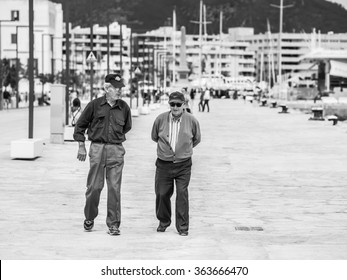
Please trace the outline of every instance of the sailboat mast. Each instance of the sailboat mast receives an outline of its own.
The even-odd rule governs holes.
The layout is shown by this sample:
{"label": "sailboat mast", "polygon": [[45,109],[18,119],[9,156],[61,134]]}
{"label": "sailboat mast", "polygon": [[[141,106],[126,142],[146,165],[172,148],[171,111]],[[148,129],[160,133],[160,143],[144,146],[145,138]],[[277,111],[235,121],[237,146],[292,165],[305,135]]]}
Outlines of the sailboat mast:
{"label": "sailboat mast", "polygon": [[172,73],[173,73],[172,77],[172,81],[173,87],[176,83],[176,51],[175,53],[176,44],[175,39],[176,41],[176,12],[174,7],[173,14],[173,24],[172,41],[172,54],[173,58]]}
{"label": "sailboat mast", "polygon": [[218,68],[218,74],[221,74],[222,72],[221,68],[222,70],[221,64],[222,66],[221,60],[222,44],[222,34],[223,18],[223,13],[221,9],[220,14],[220,22],[219,43],[219,51]]}
{"label": "sailboat mast", "polygon": [[199,87],[201,88],[202,84],[201,86],[202,80],[201,82],[202,74],[202,10],[203,4],[202,0],[200,2],[199,23]]}

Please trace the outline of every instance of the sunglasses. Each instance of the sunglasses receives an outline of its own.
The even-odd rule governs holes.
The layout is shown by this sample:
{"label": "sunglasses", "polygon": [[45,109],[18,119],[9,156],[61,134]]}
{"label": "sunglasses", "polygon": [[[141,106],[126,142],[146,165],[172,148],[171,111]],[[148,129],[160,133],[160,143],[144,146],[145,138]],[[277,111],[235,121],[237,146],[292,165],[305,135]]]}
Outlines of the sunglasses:
{"label": "sunglasses", "polygon": [[184,104],[183,103],[179,103],[171,102],[168,104],[172,107],[176,107],[174,106],[178,107],[180,107]]}

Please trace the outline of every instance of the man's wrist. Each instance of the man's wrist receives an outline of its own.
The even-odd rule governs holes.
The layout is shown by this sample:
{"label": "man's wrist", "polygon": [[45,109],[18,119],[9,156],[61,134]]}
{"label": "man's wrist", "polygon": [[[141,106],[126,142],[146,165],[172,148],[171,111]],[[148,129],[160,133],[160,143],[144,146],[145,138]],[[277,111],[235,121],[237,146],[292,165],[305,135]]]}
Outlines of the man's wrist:
{"label": "man's wrist", "polygon": [[78,142],[79,146],[85,146],[85,143],[83,142]]}

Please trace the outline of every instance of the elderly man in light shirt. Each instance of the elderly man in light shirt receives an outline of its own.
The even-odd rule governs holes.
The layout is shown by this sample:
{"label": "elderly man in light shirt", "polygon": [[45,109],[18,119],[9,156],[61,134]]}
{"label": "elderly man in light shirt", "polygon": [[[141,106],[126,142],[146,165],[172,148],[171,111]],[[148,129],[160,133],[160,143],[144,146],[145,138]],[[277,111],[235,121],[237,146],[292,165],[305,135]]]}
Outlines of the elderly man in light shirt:
{"label": "elderly man in light shirt", "polygon": [[184,95],[177,91],[170,94],[169,99],[170,111],[160,114],[154,122],[151,135],[153,141],[157,142],[157,153],[155,183],[156,205],[156,216],[159,221],[158,232],[165,232],[166,228],[170,226],[171,222],[171,197],[173,194],[175,184],[176,186],[176,211],[175,215],[176,229],[181,236],[187,236],[189,228],[189,209],[188,190],[191,174],[193,148],[199,144],[201,140],[201,135],[199,123],[195,117],[191,114],[186,112],[183,105],[185,101]]}

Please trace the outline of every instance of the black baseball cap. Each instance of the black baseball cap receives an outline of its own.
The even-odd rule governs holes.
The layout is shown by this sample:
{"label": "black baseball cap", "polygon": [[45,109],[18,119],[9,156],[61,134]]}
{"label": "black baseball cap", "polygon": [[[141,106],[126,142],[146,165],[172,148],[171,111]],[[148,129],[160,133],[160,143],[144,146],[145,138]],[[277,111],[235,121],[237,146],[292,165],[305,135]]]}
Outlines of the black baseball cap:
{"label": "black baseball cap", "polygon": [[169,102],[174,101],[178,102],[183,103],[185,102],[185,98],[183,94],[181,92],[177,91],[173,92],[169,95]]}
{"label": "black baseball cap", "polygon": [[107,76],[106,74],[105,81],[107,83],[109,83],[116,88],[120,88],[125,87],[124,81],[122,77],[118,74],[108,74]]}

